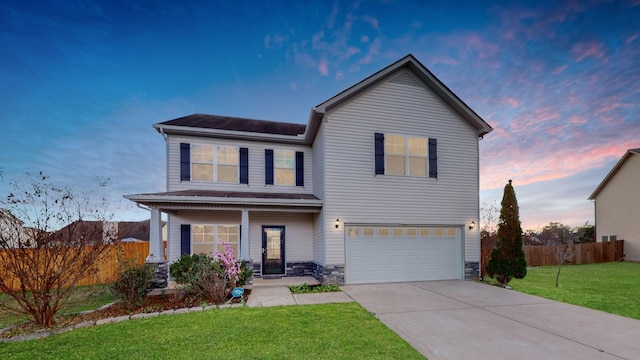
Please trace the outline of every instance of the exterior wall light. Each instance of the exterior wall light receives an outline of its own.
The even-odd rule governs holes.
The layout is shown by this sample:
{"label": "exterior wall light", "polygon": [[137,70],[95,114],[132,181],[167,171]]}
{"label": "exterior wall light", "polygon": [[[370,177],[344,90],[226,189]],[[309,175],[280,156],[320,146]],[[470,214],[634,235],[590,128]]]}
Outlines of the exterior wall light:
{"label": "exterior wall light", "polygon": [[335,224],[335,228],[338,229],[340,225],[340,220],[338,219],[336,219]]}
{"label": "exterior wall light", "polygon": [[469,230],[473,230],[474,229],[476,224],[475,225],[475,221],[472,221],[468,227]]}

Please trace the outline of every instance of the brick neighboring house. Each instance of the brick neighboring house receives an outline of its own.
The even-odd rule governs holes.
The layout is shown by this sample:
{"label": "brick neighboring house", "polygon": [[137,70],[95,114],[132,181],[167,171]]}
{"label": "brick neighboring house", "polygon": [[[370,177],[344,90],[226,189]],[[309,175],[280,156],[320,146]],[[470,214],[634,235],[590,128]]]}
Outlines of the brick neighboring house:
{"label": "brick neighboring house", "polygon": [[[195,114],[152,125],[166,139],[167,187],[165,192],[128,195],[124,197],[151,208],[151,252],[161,251],[160,226],[161,213],[168,214],[168,263],[176,261],[181,254],[208,253],[221,248],[220,239],[231,243],[240,258],[251,262],[257,277],[312,275],[324,283],[346,284],[471,278],[478,275],[480,258],[479,223],[479,142],[492,128],[415,58],[409,55],[312,108],[307,125],[211,115]],[[160,259],[150,260],[161,269],[168,265]]]}
{"label": "brick neighboring house", "polygon": [[619,160],[590,196],[589,199],[594,201],[595,209],[596,241],[603,241],[624,240],[625,260],[640,262],[640,148],[634,148],[627,151]]}

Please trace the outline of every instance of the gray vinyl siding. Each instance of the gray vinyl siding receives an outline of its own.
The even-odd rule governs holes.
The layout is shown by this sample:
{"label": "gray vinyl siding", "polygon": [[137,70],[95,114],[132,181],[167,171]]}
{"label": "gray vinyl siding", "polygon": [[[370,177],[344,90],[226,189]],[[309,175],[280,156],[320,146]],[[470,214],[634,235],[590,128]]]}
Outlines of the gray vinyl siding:
{"label": "gray vinyl siding", "polygon": [[[167,191],[175,191],[193,189],[202,190],[240,191],[283,193],[306,193],[311,194],[313,190],[312,163],[312,154],[310,146],[284,144],[266,143],[250,141],[185,136],[169,135],[167,142],[168,146],[167,157]],[[249,184],[235,184],[216,182],[190,181],[180,181],[180,143],[187,143],[244,147],[249,148]],[[273,185],[265,186],[265,149],[276,149],[300,151],[304,152],[304,187],[292,186]]]}
{"label": "gray vinyl siding", "polygon": [[598,242],[602,241],[602,236],[616,235],[618,240],[625,240],[624,244],[625,260],[636,262],[640,262],[640,192],[638,188],[640,181],[640,155],[631,155],[624,163],[595,198],[596,239]]}
{"label": "gray vinyl siding", "polygon": [[[261,262],[262,230],[262,225],[285,226],[285,260],[289,262],[295,261],[304,262],[312,261],[313,253],[313,215],[309,213],[294,213],[260,212],[249,212],[249,236],[250,258],[257,262]],[[168,238],[168,257],[170,264],[180,257],[180,224],[241,224],[241,211],[182,211],[175,215],[169,216]]]}
{"label": "gray vinyl siding", "polygon": [[[312,157],[313,169],[313,194],[320,199],[324,199],[325,189],[325,172],[324,159],[325,155],[324,138],[324,124],[321,124],[313,144],[312,149],[313,159]],[[313,234],[314,239],[313,244],[313,261],[319,264],[324,264],[325,245],[324,216],[323,212],[314,215]]]}
{"label": "gray vinyl siding", "polygon": [[[325,116],[325,186],[324,227],[326,234],[326,264],[344,264],[344,228],[335,229],[335,219],[339,218],[344,224],[410,224],[463,226],[465,243],[464,252],[466,261],[479,261],[479,243],[477,229],[468,232],[466,224],[472,221],[478,222],[478,143],[477,132],[464,120],[431,91],[418,83],[409,72],[405,71],[393,78],[381,83],[338,107],[327,112]],[[374,136],[376,132],[388,134],[407,135],[438,139],[438,179],[419,176],[375,175],[374,158]]]}

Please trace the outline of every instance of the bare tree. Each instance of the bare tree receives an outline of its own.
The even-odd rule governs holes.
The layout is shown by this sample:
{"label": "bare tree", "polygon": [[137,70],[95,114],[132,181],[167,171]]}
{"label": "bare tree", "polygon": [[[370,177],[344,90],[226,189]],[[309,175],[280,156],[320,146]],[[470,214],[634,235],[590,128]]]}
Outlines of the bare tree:
{"label": "bare tree", "polygon": [[573,257],[580,250],[579,246],[574,246],[575,243],[576,233],[564,229],[563,233],[559,233],[554,234],[554,240],[555,245],[553,249],[554,256],[558,264],[558,268],[556,278],[555,286],[558,288],[561,269],[562,265]]}
{"label": "bare tree", "polygon": [[75,194],[70,187],[61,187],[51,184],[45,174],[28,174],[23,181],[13,181],[9,183],[10,192],[0,199],[0,207],[4,208],[0,214],[0,291],[12,297],[15,303],[0,303],[0,307],[15,313],[25,315],[43,327],[50,327],[54,322],[56,314],[65,307],[80,280],[87,278],[96,272],[97,262],[113,243],[117,241],[117,237],[112,227],[104,226],[108,218],[106,211],[107,207],[104,198],[95,203],[85,194]]}
{"label": "bare tree", "polygon": [[491,257],[491,251],[494,247],[496,242],[496,237],[497,221],[499,214],[499,209],[496,201],[490,202],[485,202],[480,206],[481,224],[480,230],[481,244],[481,277],[486,276],[486,267]]}

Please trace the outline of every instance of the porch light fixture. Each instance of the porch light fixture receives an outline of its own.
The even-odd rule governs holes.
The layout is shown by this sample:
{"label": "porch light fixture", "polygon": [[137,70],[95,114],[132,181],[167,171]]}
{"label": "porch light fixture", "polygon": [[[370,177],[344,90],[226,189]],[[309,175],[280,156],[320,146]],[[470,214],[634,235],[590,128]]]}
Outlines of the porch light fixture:
{"label": "porch light fixture", "polygon": [[337,217],[335,224],[335,228],[338,229],[340,224],[340,221]]}
{"label": "porch light fixture", "polygon": [[476,224],[475,225],[475,221],[472,221],[468,227],[469,230],[473,230],[474,229]]}

